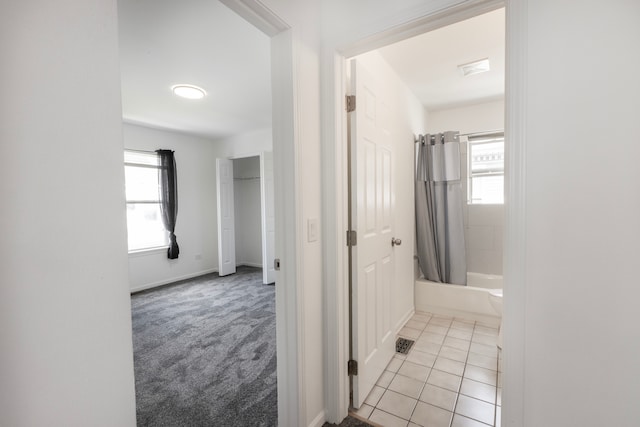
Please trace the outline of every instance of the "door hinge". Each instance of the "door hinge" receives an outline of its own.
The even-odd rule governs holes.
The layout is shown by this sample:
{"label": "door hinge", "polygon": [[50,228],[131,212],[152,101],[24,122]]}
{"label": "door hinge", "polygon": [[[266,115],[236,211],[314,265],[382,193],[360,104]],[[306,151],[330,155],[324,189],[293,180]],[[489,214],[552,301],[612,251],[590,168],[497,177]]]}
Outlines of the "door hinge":
{"label": "door hinge", "polygon": [[281,270],[280,269],[280,259],[276,258],[275,260],[274,258],[274,269],[277,271]]}
{"label": "door hinge", "polygon": [[346,238],[347,246],[349,247],[358,245],[357,244],[357,232],[354,230],[348,230],[346,233]]}
{"label": "door hinge", "polygon": [[356,96],[354,95],[347,95],[346,98],[346,111],[349,112],[355,111],[356,107]]}
{"label": "door hinge", "polygon": [[358,364],[356,360],[349,360],[348,363],[348,375],[351,376],[357,376],[358,374]]}

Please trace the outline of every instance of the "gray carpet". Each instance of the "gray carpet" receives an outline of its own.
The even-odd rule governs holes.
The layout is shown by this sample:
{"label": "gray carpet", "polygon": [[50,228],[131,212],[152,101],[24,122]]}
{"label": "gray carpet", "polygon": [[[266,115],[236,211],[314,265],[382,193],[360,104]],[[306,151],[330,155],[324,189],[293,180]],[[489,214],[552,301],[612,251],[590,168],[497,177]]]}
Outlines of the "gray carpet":
{"label": "gray carpet", "polygon": [[373,425],[352,416],[348,416],[339,424],[324,423],[323,427],[373,427]]}
{"label": "gray carpet", "polygon": [[277,426],[277,416],[275,305],[275,286],[262,285],[260,268],[240,267],[235,275],[222,277],[212,274],[132,295],[132,309],[137,415],[137,426],[243,426]]}

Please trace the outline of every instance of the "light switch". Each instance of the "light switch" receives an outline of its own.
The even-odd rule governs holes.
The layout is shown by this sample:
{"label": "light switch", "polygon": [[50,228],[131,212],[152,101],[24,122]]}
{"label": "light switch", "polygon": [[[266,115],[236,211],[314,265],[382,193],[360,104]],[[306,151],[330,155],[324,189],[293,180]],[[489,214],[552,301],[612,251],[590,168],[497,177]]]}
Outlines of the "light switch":
{"label": "light switch", "polygon": [[308,242],[314,242],[318,240],[318,219],[312,218],[313,219],[308,219],[308,223],[307,238]]}

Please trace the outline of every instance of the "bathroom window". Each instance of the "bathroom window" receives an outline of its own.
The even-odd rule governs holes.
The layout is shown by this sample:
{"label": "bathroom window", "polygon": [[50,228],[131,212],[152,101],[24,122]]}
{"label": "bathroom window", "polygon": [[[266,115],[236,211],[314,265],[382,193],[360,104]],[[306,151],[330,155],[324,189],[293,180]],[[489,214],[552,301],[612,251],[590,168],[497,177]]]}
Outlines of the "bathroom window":
{"label": "bathroom window", "polygon": [[504,133],[469,138],[468,149],[468,204],[504,204]]}
{"label": "bathroom window", "polygon": [[128,251],[132,252],[163,247],[167,247],[169,243],[168,236],[163,223],[160,208],[159,181],[158,177],[159,159],[156,153],[151,153],[131,151],[125,151],[124,155],[125,165],[125,178],[128,238]]}

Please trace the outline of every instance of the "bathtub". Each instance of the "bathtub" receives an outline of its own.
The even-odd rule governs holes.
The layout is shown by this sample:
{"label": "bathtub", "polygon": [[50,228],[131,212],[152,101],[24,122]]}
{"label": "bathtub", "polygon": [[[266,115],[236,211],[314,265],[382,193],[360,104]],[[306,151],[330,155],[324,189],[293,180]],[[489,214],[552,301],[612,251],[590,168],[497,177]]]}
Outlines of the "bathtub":
{"label": "bathtub", "polygon": [[416,311],[459,317],[491,324],[497,327],[500,323],[500,318],[490,304],[488,294],[490,289],[502,289],[502,276],[484,274],[480,273],[468,272],[467,277],[467,286],[438,283],[421,278],[415,281],[415,305]]}

